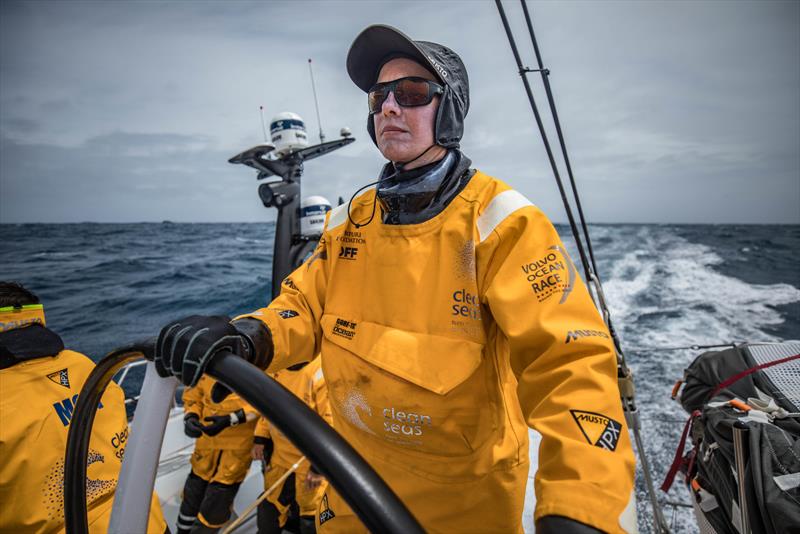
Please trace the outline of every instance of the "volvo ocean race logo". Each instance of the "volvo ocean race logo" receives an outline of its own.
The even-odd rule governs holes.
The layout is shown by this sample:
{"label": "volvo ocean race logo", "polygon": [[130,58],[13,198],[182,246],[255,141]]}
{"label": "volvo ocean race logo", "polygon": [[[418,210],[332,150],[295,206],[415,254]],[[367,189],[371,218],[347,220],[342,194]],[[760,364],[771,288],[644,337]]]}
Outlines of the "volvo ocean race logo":
{"label": "volvo ocean race logo", "polygon": [[560,245],[554,245],[548,248],[549,252],[544,256],[521,266],[523,272],[533,292],[537,298],[538,302],[542,302],[557,294],[561,294],[560,304],[564,303],[573,290],[576,273],[574,265],[565,250]]}

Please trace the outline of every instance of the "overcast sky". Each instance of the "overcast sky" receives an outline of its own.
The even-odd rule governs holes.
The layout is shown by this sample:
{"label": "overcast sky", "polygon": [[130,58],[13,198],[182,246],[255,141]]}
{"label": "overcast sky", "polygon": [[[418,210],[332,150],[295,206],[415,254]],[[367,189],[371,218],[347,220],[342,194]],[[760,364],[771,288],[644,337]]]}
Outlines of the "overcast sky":
{"label": "overcast sky", "polygon": [[[323,126],[329,140],[347,125],[358,141],[330,155],[305,164],[304,195],[322,194],[332,201],[375,179],[383,160],[366,133],[366,99],[345,74],[345,56],[358,31],[373,23],[393,24],[412,37],[443,43],[460,53],[470,74],[472,100],[462,147],[476,167],[513,185],[558,222],[567,220],[495,4],[490,1],[404,2],[11,2],[0,2],[0,222],[262,221],[275,219],[259,202],[254,170],[226,163],[232,155],[263,141],[258,109],[263,104],[267,120],[280,111],[293,111],[305,118],[312,141],[318,132],[307,62],[313,57]],[[800,223],[800,2],[569,2],[528,2],[545,64],[552,72],[551,81],[586,213],[592,222],[701,222]],[[506,0],[505,6],[527,65],[535,63],[519,3]],[[530,77],[541,109],[547,106],[539,78]]]}

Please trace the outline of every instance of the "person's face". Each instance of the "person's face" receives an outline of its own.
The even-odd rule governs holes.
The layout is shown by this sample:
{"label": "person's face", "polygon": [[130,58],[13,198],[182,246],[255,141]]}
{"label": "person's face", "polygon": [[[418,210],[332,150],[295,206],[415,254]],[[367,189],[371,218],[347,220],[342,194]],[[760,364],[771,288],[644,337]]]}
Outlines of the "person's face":
{"label": "person's face", "polygon": [[[406,162],[414,159],[434,143],[434,123],[440,99],[438,95],[427,105],[415,107],[402,107],[396,102],[393,91],[385,100],[380,111],[373,115],[375,132],[378,148],[386,159],[396,162]],[[407,58],[396,58],[388,62],[381,68],[377,82],[382,83],[410,76],[414,76],[436,81],[436,77],[421,65]]]}

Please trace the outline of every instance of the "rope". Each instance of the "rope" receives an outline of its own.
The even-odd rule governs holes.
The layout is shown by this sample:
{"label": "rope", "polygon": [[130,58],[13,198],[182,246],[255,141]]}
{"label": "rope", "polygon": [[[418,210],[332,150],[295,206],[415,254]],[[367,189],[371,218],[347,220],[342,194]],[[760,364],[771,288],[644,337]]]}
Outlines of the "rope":
{"label": "rope", "polygon": [[[638,410],[636,406],[632,373],[627,366],[619,338],[613,325],[610,312],[606,304],[601,282],[599,278],[586,222],[574,178],[548,77],[551,71],[544,68],[525,0],[520,0],[536,56],[538,69],[524,67],[505,13],[500,0],[494,0],[504,27],[511,48],[550,163],[581,260],[587,283],[595,298],[614,345],[617,359],[618,379],[622,403],[629,426],[634,434],[647,484],[649,494],[655,517],[655,522],[658,532],[670,532],[666,521],[658,504],[639,430]],[[527,76],[531,72],[539,72],[542,77],[551,113],[556,129],[583,232],[583,238],[576,224],[571,204],[568,198],[538,109]],[[588,256],[583,244],[584,239],[589,252]]]}
{"label": "rope", "polygon": [[256,508],[263,501],[293,473],[297,470],[301,463],[307,459],[303,456],[271,486],[266,490],[232,523],[224,530],[222,534],[229,534],[243,522]]}

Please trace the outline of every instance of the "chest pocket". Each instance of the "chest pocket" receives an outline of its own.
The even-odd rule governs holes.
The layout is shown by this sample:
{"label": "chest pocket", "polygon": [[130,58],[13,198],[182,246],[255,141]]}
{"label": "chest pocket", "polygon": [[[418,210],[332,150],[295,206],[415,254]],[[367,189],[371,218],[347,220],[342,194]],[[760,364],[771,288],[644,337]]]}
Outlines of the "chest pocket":
{"label": "chest pocket", "polygon": [[470,341],[406,331],[368,322],[357,323],[331,315],[324,315],[321,322],[324,334],[322,353],[324,374],[338,419],[344,419],[357,439],[377,439],[412,453],[416,451],[443,457],[461,457],[471,455],[484,444],[497,426],[497,404],[489,392],[490,368],[484,360],[482,345]]}

